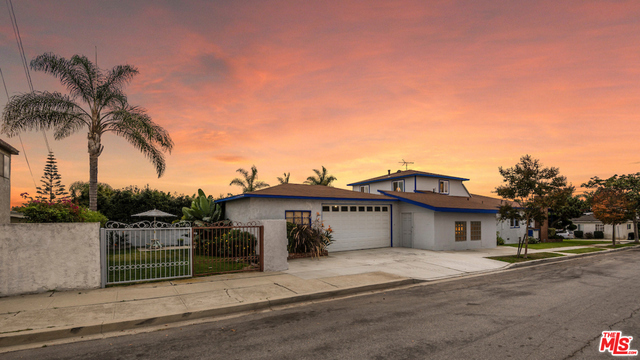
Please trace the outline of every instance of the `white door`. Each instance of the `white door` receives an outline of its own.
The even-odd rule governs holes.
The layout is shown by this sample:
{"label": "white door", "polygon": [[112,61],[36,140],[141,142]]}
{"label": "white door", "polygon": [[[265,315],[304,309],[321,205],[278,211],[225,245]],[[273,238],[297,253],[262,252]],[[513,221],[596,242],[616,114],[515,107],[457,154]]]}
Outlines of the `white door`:
{"label": "white door", "polygon": [[387,247],[391,246],[391,205],[340,205],[323,205],[323,221],[326,228],[330,226],[333,231],[333,235],[334,243],[328,247],[328,251],[343,251]]}
{"label": "white door", "polygon": [[402,213],[402,246],[406,248],[412,248],[413,223],[413,213]]}

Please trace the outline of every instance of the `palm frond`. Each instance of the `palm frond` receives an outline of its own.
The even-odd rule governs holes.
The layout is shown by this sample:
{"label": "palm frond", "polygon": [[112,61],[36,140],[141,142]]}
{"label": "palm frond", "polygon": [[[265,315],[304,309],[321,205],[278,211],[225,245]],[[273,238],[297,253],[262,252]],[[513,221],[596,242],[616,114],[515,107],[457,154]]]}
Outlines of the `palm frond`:
{"label": "palm frond", "polygon": [[[52,75],[60,79],[61,83],[67,88],[73,98],[80,97],[86,102],[90,103],[94,96],[93,86],[90,75],[84,72],[82,67],[78,67],[77,61],[75,62],[56,55],[52,53],[46,53],[36,57],[31,61],[30,65],[33,70],[39,71],[43,71]],[[85,56],[86,61],[88,61]]]}
{"label": "palm frond", "polygon": [[46,92],[34,92],[13,96],[5,106],[2,117],[3,122],[1,132],[11,136],[15,136],[21,131],[29,130],[54,129],[55,131],[54,135],[57,140],[64,138],[77,131],[84,126],[89,124],[90,120],[90,116],[68,96],[57,92],[52,93]]}
{"label": "palm frond", "polygon": [[170,136],[166,130],[153,122],[149,116],[145,114],[143,109],[135,107],[127,107],[111,112],[111,120],[103,127],[102,132],[112,132],[127,139],[131,144],[145,155],[153,164],[156,168],[158,178],[162,176],[166,166],[163,151],[171,152],[174,144]]}

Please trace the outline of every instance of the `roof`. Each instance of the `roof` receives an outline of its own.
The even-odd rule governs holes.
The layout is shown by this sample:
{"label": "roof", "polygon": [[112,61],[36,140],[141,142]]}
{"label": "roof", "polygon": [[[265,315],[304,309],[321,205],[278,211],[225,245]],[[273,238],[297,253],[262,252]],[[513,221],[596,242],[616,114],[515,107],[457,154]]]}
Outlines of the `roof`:
{"label": "roof", "polygon": [[385,175],[349,184],[346,186],[351,186],[371,183],[392,180],[415,176],[422,177],[427,177],[445,179],[457,180],[464,181],[468,181],[469,179],[450,176],[414,170],[406,170],[404,171],[398,171],[398,172]]}
{"label": "roof", "polygon": [[393,197],[401,201],[425,208],[436,211],[447,212],[463,212],[486,213],[497,213],[500,205],[500,199],[491,198],[483,196],[463,197],[465,196],[454,196],[429,192],[418,192],[416,193],[408,192],[378,191],[388,196]]}
{"label": "roof", "polygon": [[6,142],[1,139],[0,140],[0,149],[2,149],[9,152],[10,154],[14,155],[18,155],[19,153],[19,151],[15,148]]}
{"label": "roof", "polygon": [[572,222],[600,222],[600,220],[596,219],[592,212],[587,214],[584,214],[581,216],[580,217],[571,219]]}
{"label": "roof", "polygon": [[387,196],[376,194],[365,193],[319,185],[289,184],[283,184],[275,186],[214,201],[217,203],[252,197],[259,198],[278,198],[301,199],[315,199],[338,200],[354,200],[377,201],[394,201],[395,199]]}

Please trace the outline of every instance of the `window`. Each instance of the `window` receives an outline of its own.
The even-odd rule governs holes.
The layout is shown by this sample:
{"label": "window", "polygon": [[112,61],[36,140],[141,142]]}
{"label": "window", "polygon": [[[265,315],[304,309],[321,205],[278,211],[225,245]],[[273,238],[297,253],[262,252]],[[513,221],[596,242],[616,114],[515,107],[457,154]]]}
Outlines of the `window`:
{"label": "window", "polygon": [[339,211],[339,207],[338,205],[335,205],[331,206],[331,211],[333,212],[337,212]]}
{"label": "window", "polygon": [[510,227],[519,227],[519,221],[516,219],[511,219],[510,222]]}
{"label": "window", "polygon": [[455,241],[465,241],[467,240],[466,221],[456,221],[455,224]]}
{"label": "window", "polygon": [[373,207],[371,206],[367,206],[367,210],[365,211],[370,212],[374,211],[373,210]]}
{"label": "window", "polygon": [[363,185],[365,186],[360,186],[360,192],[368,193],[370,192],[369,189],[369,185]]}
{"label": "window", "polygon": [[375,212],[380,212],[381,210],[382,209],[378,206],[375,207]]}
{"label": "window", "polygon": [[595,227],[595,231],[599,231],[604,232],[604,225],[602,224],[596,224]]}
{"label": "window", "polygon": [[351,212],[355,212],[357,211],[357,207],[355,206],[351,206],[350,209]]}
{"label": "window", "polygon": [[627,230],[630,230],[632,228],[631,224],[627,224]]}
{"label": "window", "polygon": [[322,206],[322,210],[323,212],[327,211],[326,212],[330,211],[330,206]]}
{"label": "window", "polygon": [[8,155],[0,154],[0,177],[4,177],[8,179],[10,178],[10,158]]}
{"label": "window", "polygon": [[481,222],[479,221],[471,221],[470,227],[471,231],[471,240],[481,240]]}
{"label": "window", "polygon": [[382,208],[382,212],[387,212],[388,211],[388,207],[387,206],[383,206]]}
{"label": "window", "polygon": [[447,180],[440,180],[439,183],[439,192],[443,194],[449,194],[449,181]]}
{"label": "window", "polygon": [[358,209],[359,212],[363,212],[365,211],[365,207],[363,206],[359,206]]}
{"label": "window", "polygon": [[583,231],[583,225],[581,224],[577,224],[577,230],[579,231]]}
{"label": "window", "polygon": [[404,192],[404,180],[399,180],[401,181],[393,181],[392,184],[392,191]]}
{"label": "window", "polygon": [[348,212],[348,206],[341,206],[341,211],[344,212]]}
{"label": "window", "polygon": [[296,224],[303,224],[310,225],[311,223],[311,211],[285,211],[285,218],[287,222],[290,222]]}

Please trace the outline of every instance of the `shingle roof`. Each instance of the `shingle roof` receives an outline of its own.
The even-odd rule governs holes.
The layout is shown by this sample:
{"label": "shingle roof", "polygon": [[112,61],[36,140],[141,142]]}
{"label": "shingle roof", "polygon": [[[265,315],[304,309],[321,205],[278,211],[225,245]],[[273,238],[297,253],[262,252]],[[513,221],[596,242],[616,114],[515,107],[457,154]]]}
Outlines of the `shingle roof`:
{"label": "shingle roof", "polygon": [[1,139],[0,140],[0,148],[1,148],[13,155],[18,155],[19,153],[19,151],[15,148],[6,142]]}
{"label": "shingle roof", "polygon": [[468,179],[439,174],[432,173],[414,170],[408,170],[404,171],[400,171],[393,173],[369,179],[356,182],[346,185],[350,186],[371,183],[402,178],[415,176],[424,177],[429,177],[467,181]]}
{"label": "shingle roof", "polygon": [[591,213],[589,214],[585,214],[577,218],[574,218],[570,220],[573,222],[600,222],[599,220],[595,218],[595,216]]}
{"label": "shingle roof", "polygon": [[215,202],[223,202],[242,198],[251,197],[280,198],[297,198],[336,199],[358,200],[387,201],[394,201],[395,199],[382,195],[359,192],[331,187],[318,185],[288,184],[282,184],[267,188],[218,200]]}
{"label": "shingle roof", "polygon": [[417,192],[419,193],[386,191],[382,193],[400,200],[437,211],[454,212],[474,212],[497,213],[501,200],[482,196],[464,197],[447,195],[430,192]]}

